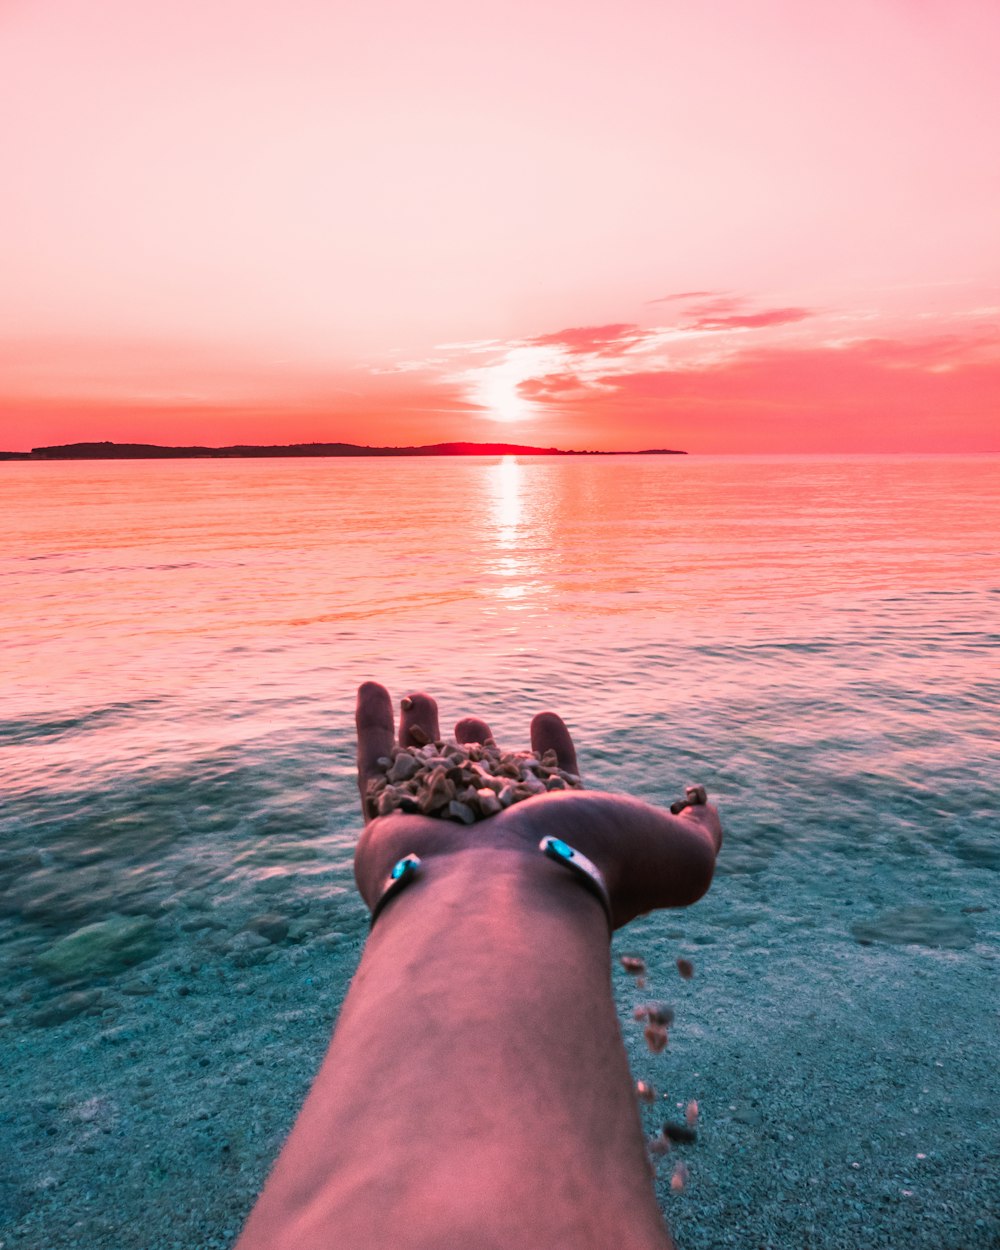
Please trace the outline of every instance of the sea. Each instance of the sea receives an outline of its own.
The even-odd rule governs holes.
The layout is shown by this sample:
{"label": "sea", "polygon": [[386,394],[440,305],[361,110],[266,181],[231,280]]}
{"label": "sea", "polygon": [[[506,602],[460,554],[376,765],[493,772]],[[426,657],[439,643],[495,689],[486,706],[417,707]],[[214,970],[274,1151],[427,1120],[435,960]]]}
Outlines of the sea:
{"label": "sea", "polygon": [[[533,714],[554,708],[571,727],[586,785],[666,804],[691,781],[706,785],[727,833],[712,892],[683,916],[640,921],[634,941],[654,949],[665,932],[728,987],[690,1033],[718,1058],[713,1087],[718,1131],[751,1132],[766,1100],[721,1091],[722,1035],[745,1029],[758,1006],[785,1057],[764,1066],[809,1125],[811,1065],[852,1066],[827,1022],[796,1057],[786,1036],[801,1003],[867,984],[873,997],[844,1006],[844,1025],[926,1062],[962,1067],[899,1175],[879,1173],[878,1197],[857,1188],[884,1149],[871,1129],[826,1162],[845,1173],[831,1245],[875,1222],[887,1244],[977,1250],[999,1243],[985,1175],[968,1179],[997,1143],[982,1101],[997,1073],[990,998],[996,989],[1000,670],[1000,456],[635,456],[9,463],[0,469],[0,1042],[18,1041],[19,1071],[31,1085],[33,1061],[57,1064],[61,1034],[87,1048],[159,991],[155,974],[233,966],[232,938],[263,912],[292,927],[254,964],[255,945],[235,945],[238,977],[276,977],[313,943],[362,942],[366,914],[353,888],[352,854],[360,823],[354,768],[354,699],[360,681],[380,680],[396,698],[421,689],[437,698],[444,730],[469,713],[487,719],[502,747],[524,748]],[[0,1195],[10,1246],[77,1244],[50,1211],[95,1166],[81,1146],[27,1165]],[[693,1161],[686,1245],[729,1245],[720,1220],[793,1186],[755,1170],[752,1142],[737,1189],[726,1189],[724,1157],[699,1198]],[[110,918],[138,941],[67,974],[63,939]],[[807,1248],[806,1223],[774,1216],[759,1244]],[[51,1076],[56,1141],[83,1095]],[[864,1073],[837,1095],[843,1117],[863,1123]],[[125,1245],[109,1213],[93,1245]],[[945,1014],[958,1034],[922,1053]],[[953,1139],[933,1182],[918,1174]],[[780,970],[782,1005],[760,1002]],[[227,1244],[231,1221],[196,1244]],[[979,1196],[970,1215],[954,1197],[963,1187]],[[765,1053],[760,1026],[743,1059]],[[158,1059],[140,1054],[131,1062],[156,1074]],[[900,1011],[915,1035],[898,1043]],[[293,1105],[274,1121],[286,1132]]]}

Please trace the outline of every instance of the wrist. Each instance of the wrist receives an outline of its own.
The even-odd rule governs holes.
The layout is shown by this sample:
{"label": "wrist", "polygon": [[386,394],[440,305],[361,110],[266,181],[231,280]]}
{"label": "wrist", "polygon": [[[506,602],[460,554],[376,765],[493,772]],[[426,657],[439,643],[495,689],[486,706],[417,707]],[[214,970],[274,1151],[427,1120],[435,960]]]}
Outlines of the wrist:
{"label": "wrist", "polygon": [[540,847],[521,843],[481,846],[465,844],[455,849],[424,849],[417,870],[404,872],[402,880],[394,881],[390,869],[368,902],[378,920],[371,930],[373,939],[386,929],[447,930],[439,936],[444,940],[469,926],[479,929],[501,925],[509,932],[530,930],[541,915],[548,925],[562,926],[565,931],[595,932],[605,947],[609,943],[610,925],[608,907],[601,897],[602,889],[591,880],[584,880],[585,870],[574,872],[558,855],[548,856]]}

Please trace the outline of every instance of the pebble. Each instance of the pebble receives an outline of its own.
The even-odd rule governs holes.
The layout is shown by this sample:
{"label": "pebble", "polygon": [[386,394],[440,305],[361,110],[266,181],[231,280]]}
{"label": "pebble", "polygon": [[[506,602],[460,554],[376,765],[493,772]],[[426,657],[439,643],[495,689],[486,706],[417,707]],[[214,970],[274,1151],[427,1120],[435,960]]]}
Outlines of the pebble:
{"label": "pebble", "polygon": [[676,960],[677,969],[681,977],[686,980],[692,979],[695,971],[693,962],[685,958],[681,957]]}
{"label": "pebble", "polygon": [[630,976],[644,976],[646,972],[646,963],[641,957],[630,955],[621,955],[620,962],[622,967]]}
{"label": "pebble", "polygon": [[647,1082],[640,1080],[636,1082],[636,1095],[640,1102],[649,1104],[657,1101],[657,1093],[654,1087]]}
{"label": "pebble", "polygon": [[670,1186],[672,1191],[678,1193],[683,1191],[687,1184],[689,1177],[688,1167],[682,1162],[678,1162],[671,1177]]}
{"label": "pebble", "polygon": [[55,943],[38,957],[35,964],[36,970],[52,981],[68,981],[111,975],[151,957],[159,948],[152,921],[148,918],[111,915],[105,920],[79,928]]}
{"label": "pebble", "polygon": [[674,1009],[668,1003],[656,1001],[641,1005],[635,1008],[633,1014],[636,1020],[647,1020],[650,1024],[667,1028],[674,1022],[675,1016]]}
{"label": "pebble", "polygon": [[245,928],[262,936],[272,943],[279,943],[285,939],[289,931],[289,922],[285,917],[277,913],[265,913],[249,921]]}
{"label": "pebble", "polygon": [[645,1027],[644,1036],[648,1049],[655,1054],[661,1053],[666,1047],[668,1043],[668,1036],[667,1029],[661,1025],[650,1023]]}
{"label": "pebble", "polygon": [[541,758],[534,752],[502,753],[493,741],[481,743],[432,742],[416,726],[407,732],[415,745],[393,748],[392,755],[380,757],[376,762],[377,773],[368,780],[366,790],[368,809],[381,817],[397,811],[412,812],[468,824],[496,815],[513,804],[550,791],[583,788],[579,777],[558,768],[556,753],[547,750]]}

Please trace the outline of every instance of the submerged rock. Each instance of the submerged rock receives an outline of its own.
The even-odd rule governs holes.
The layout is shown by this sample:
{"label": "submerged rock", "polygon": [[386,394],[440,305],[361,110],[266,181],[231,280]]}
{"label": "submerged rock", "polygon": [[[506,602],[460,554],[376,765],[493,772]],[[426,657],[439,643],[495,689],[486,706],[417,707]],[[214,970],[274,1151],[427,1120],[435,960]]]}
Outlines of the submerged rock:
{"label": "submerged rock", "polygon": [[111,975],[151,957],[159,948],[152,921],[148,918],[111,915],[106,920],[84,926],[56,942],[35,961],[35,969],[53,981],[71,981]]}
{"label": "submerged rock", "polygon": [[918,944],[936,948],[959,949],[970,946],[975,938],[975,930],[971,920],[960,914],[950,914],[928,905],[912,905],[885,911],[867,921],[857,921],[851,927],[851,932],[856,941],[863,945],[879,942],[895,944]]}

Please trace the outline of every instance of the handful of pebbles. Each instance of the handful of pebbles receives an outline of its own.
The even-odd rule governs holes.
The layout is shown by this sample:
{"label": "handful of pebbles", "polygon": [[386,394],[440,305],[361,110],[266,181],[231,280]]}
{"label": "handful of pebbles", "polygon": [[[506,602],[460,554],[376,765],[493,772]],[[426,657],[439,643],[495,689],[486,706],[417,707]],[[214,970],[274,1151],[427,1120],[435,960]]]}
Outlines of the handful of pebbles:
{"label": "handful of pebbles", "polygon": [[406,747],[394,747],[391,755],[376,760],[380,772],[367,783],[366,801],[370,815],[384,816],[397,811],[424,815],[469,824],[491,817],[515,803],[549,791],[583,788],[580,777],[559,767],[556,754],[552,749],[540,755],[533,751],[502,753],[493,740],[461,744],[442,740],[432,741],[419,730],[411,728],[410,737],[426,741]]}

